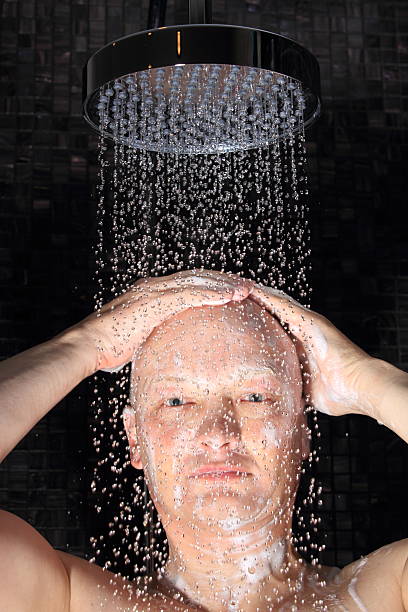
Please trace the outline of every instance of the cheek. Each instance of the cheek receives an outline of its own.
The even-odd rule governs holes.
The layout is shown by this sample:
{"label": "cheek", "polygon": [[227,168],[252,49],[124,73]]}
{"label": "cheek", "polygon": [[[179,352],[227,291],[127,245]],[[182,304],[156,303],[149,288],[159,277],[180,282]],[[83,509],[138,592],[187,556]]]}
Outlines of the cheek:
{"label": "cheek", "polygon": [[248,420],[242,428],[242,438],[247,448],[253,453],[259,457],[276,457],[277,452],[285,445],[286,431],[287,427],[284,419],[280,418],[264,418],[266,419]]}
{"label": "cheek", "polygon": [[286,405],[284,410],[273,415],[266,415],[262,418],[252,419],[249,418],[241,420],[241,438],[248,452],[256,458],[257,462],[264,465],[268,470],[273,469],[282,464],[293,451],[294,446],[297,442],[297,431],[296,414],[292,407]]}
{"label": "cheek", "polygon": [[138,438],[140,441],[142,464],[152,498],[158,509],[166,507],[167,503],[174,498],[172,492],[177,474],[174,468],[174,457],[177,452],[176,437],[173,431],[160,426],[155,420],[146,419],[138,432]]}
{"label": "cheek", "polygon": [[182,458],[183,452],[185,452],[187,442],[194,436],[194,432],[177,418],[172,419],[172,421],[155,418],[146,418],[141,429],[141,438],[144,442],[141,446],[145,448],[145,455],[147,459],[152,461],[154,470],[160,473],[164,471],[169,475],[171,466],[176,463],[178,458]]}

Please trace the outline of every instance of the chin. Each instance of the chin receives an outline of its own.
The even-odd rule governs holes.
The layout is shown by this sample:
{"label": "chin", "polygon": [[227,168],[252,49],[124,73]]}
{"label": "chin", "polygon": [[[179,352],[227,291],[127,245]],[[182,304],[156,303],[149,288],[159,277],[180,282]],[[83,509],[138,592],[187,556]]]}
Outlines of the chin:
{"label": "chin", "polygon": [[237,495],[237,491],[216,491],[208,492],[193,499],[186,500],[185,509],[187,514],[186,518],[189,522],[203,526],[212,527],[223,532],[231,532],[252,522],[271,512],[271,504],[267,497],[262,495],[246,494]]}

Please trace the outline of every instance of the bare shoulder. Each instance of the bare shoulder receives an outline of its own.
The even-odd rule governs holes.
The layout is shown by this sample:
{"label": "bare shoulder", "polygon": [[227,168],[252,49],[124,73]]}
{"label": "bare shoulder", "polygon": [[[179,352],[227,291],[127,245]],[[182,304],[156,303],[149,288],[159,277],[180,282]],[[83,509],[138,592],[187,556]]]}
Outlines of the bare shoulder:
{"label": "bare shoulder", "polygon": [[55,550],[39,532],[28,523],[14,514],[0,510],[0,611],[15,612],[87,612],[98,610],[106,612],[157,612],[164,609],[187,612],[187,606],[180,607],[159,593],[149,589],[148,593],[135,582],[130,582],[85,560],[70,554]]}
{"label": "bare shoulder", "polygon": [[395,612],[405,612],[408,608],[408,538],[384,546],[344,567],[337,575],[334,582],[341,587],[343,585],[347,594],[351,609],[366,609],[372,611],[391,609]]}
{"label": "bare shoulder", "polygon": [[28,523],[14,514],[0,510],[0,610],[17,610],[21,612],[32,611],[35,601],[35,610],[43,612],[69,612],[69,581],[64,567],[57,553],[43,537]]}
{"label": "bare shoulder", "polygon": [[408,558],[408,538],[406,538],[386,545],[354,561],[343,568],[341,573],[345,576],[353,577],[357,572],[361,573],[363,569],[367,572],[380,572],[383,579],[387,577],[394,579],[397,575],[400,579]]}
{"label": "bare shoulder", "polygon": [[[104,570],[99,566],[79,557],[58,550],[58,554],[66,570],[70,584],[70,612],[87,612],[88,610],[99,609],[111,612],[115,610],[122,610],[128,609],[123,606],[124,602],[127,598],[127,594],[131,592],[131,583],[108,571]],[[116,608],[114,603],[118,603]]]}
{"label": "bare shoulder", "polygon": [[175,612],[188,612],[189,608],[185,605],[179,606],[176,601],[170,599],[158,591],[151,589],[151,585],[148,581],[148,588],[144,588],[143,584],[130,581],[85,560],[63,552],[58,552],[69,577],[71,588],[71,599],[70,612],[90,612],[96,610],[107,612],[161,612],[166,609]]}

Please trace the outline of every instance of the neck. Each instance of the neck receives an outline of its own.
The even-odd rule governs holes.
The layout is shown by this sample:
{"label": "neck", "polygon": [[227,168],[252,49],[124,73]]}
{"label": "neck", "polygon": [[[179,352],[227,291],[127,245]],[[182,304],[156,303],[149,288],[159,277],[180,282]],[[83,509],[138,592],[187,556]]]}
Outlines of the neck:
{"label": "neck", "polygon": [[290,584],[301,579],[305,571],[303,561],[296,552],[291,542],[291,518],[275,520],[267,516],[262,519],[249,524],[228,529],[203,525],[166,525],[166,532],[169,543],[169,558],[164,571],[164,585],[182,592],[192,601],[210,610],[225,610],[244,609],[248,611],[254,609],[272,593],[275,601],[288,596]]}

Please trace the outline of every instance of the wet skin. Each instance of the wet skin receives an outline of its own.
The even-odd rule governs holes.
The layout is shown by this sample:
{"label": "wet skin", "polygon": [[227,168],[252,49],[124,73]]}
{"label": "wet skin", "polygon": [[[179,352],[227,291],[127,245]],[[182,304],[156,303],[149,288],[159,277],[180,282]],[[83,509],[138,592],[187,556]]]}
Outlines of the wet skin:
{"label": "wet skin", "polygon": [[[264,309],[247,299],[240,303],[190,309],[165,322],[152,333],[133,361],[131,407],[124,415],[134,467],[144,469],[150,491],[166,531],[170,550],[164,579],[152,581],[149,593],[180,594],[192,607],[214,612],[234,610],[256,611],[279,610],[378,610],[372,583],[380,559],[389,555],[391,563],[403,551],[403,547],[386,547],[340,571],[329,567],[316,568],[303,562],[291,543],[290,530],[294,501],[302,460],[308,457],[309,445],[303,398],[301,369],[293,342],[277,321]],[[387,591],[397,610],[402,610],[399,591],[392,587]],[[197,470],[213,470],[220,464],[223,471],[197,475]],[[239,469],[240,474],[228,474],[227,469]],[[370,599],[373,607],[366,607]]]}
{"label": "wet skin", "polygon": [[[137,439],[140,443],[142,463],[150,483],[154,500],[163,516],[174,517],[174,504],[178,505],[177,515],[193,520],[223,519],[214,515],[210,507],[208,516],[203,516],[204,507],[195,517],[191,503],[195,502],[199,491],[211,502],[214,483],[208,489],[205,478],[193,474],[205,465],[220,463],[241,470],[238,518],[246,520],[241,506],[257,504],[264,508],[266,499],[276,497],[277,471],[282,469],[283,456],[301,451],[300,423],[304,423],[301,379],[299,365],[293,345],[278,323],[255,304],[248,301],[241,304],[191,309],[165,323],[151,335],[133,364],[132,403],[136,411]],[[251,508],[247,517],[252,520],[255,512]],[[275,502],[281,507],[284,496]],[[222,496],[223,486],[218,488]]]}
{"label": "wet skin", "polygon": [[[307,457],[308,443],[302,404],[300,371],[293,347],[269,313],[273,313],[297,340],[296,351],[303,369],[303,391],[310,395],[317,409],[333,416],[356,413],[375,418],[408,442],[408,374],[383,361],[371,357],[339,332],[327,319],[299,305],[281,292],[218,272],[194,270],[156,279],[144,279],[101,310],[53,339],[0,363],[0,458],[4,458],[23,436],[79,382],[101,368],[112,370],[130,360],[136,348],[132,405],[124,414],[133,466],[146,468],[146,476],[169,536],[170,556],[164,580],[146,577],[147,593],[139,586],[70,554],[54,550],[33,527],[16,516],[0,509],[0,610],[52,612],[86,612],[97,609],[107,612],[151,612],[199,610],[214,612],[266,612],[271,610],[375,612],[408,610],[408,540],[396,541],[339,570],[301,563],[289,539],[290,516],[302,457]],[[247,298],[259,306],[243,304],[243,311],[234,304]],[[169,386],[168,373],[174,373]]]}
{"label": "wet skin", "polygon": [[[222,600],[227,603],[248,591],[258,592],[260,580],[273,575],[277,588],[282,586],[282,569],[290,564],[299,570],[299,559],[290,542],[290,526],[301,461],[308,455],[307,427],[303,411],[301,371],[293,343],[275,319],[256,304],[248,300],[219,307],[204,307],[187,310],[166,322],[151,335],[133,362],[132,405],[137,415],[133,431],[130,412],[126,413],[135,467],[143,467],[155,505],[158,510],[170,544],[171,555],[166,570],[167,579],[174,584],[182,585],[194,600],[209,604]],[[138,440],[140,453],[134,444]]]}

